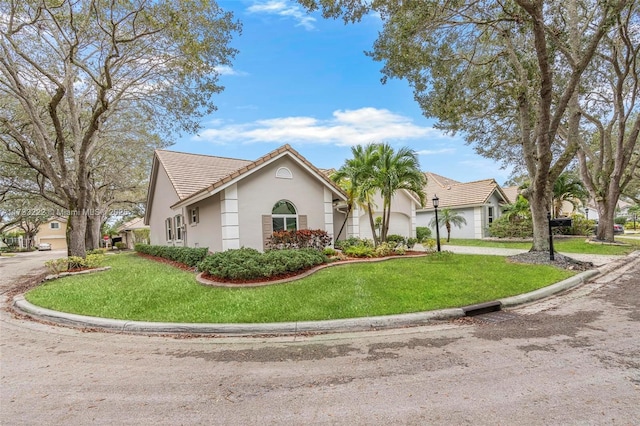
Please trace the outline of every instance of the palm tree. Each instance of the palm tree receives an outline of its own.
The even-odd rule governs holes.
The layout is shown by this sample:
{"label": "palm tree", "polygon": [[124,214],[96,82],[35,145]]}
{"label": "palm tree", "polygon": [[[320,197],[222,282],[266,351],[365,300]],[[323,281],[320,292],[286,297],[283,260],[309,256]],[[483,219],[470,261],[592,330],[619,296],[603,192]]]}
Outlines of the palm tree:
{"label": "palm tree", "polygon": [[507,205],[504,209],[502,215],[510,222],[514,222],[529,218],[531,217],[531,213],[529,203],[522,195],[518,194],[516,202],[512,204]]}
{"label": "palm tree", "polygon": [[564,201],[570,202],[573,205],[574,209],[577,208],[578,200],[584,202],[588,197],[588,193],[583,183],[578,176],[571,172],[564,172],[559,175],[553,186],[553,209],[554,217],[559,217],[562,213],[562,205]]}
{"label": "palm tree", "polygon": [[380,240],[385,241],[389,230],[391,211],[391,201],[396,192],[403,189],[410,191],[417,195],[423,206],[425,202],[424,186],[425,186],[425,176],[420,170],[419,163],[416,152],[406,147],[400,148],[397,152],[389,145],[384,143],[376,145],[377,158],[374,167],[374,171],[375,187],[380,191],[383,201],[383,207],[382,224],[380,234]]}
{"label": "palm tree", "polygon": [[466,225],[467,223],[465,218],[460,214],[448,208],[443,208],[438,219],[438,223],[437,224],[434,216],[428,226],[434,227],[437,226],[439,227],[444,225],[447,230],[447,242],[450,242],[451,226],[453,225],[459,228],[461,228],[463,224]]}
{"label": "palm tree", "polygon": [[335,173],[331,177],[347,194],[347,215],[340,231],[339,236],[342,231],[355,204],[361,206],[369,212],[369,220],[375,245],[379,244],[372,213],[374,209],[373,201],[373,195],[375,191],[374,166],[377,160],[376,146],[372,143],[365,146],[360,145],[352,147],[352,152],[353,158],[347,160],[343,166]]}

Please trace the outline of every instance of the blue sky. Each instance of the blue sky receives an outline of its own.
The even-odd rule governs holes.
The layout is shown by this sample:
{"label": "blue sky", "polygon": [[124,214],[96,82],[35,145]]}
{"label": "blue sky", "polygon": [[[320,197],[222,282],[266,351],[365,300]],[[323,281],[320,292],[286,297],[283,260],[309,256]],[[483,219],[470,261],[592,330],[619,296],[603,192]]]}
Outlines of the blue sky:
{"label": "blue sky", "polygon": [[384,85],[380,82],[382,63],[375,62],[363,53],[371,50],[382,22],[375,16],[367,16],[358,24],[345,25],[342,21],[326,20],[318,13],[308,14],[295,2],[283,0],[219,0],[220,7],[232,12],[243,24],[243,33],[231,42],[239,52],[231,67],[219,69],[224,92],[212,99],[218,110],[202,121],[203,128],[198,135],[182,135],[170,149],[179,151],[253,160],[282,145],[288,143],[319,168],[339,168],[351,155],[351,145],[385,141],[395,147],[407,146],[418,152],[422,169],[465,182],[494,177],[501,185],[509,176],[509,171],[501,169],[497,163],[479,156],[459,136],[451,137],[433,128],[434,120],[423,117],[407,82],[393,79]]}

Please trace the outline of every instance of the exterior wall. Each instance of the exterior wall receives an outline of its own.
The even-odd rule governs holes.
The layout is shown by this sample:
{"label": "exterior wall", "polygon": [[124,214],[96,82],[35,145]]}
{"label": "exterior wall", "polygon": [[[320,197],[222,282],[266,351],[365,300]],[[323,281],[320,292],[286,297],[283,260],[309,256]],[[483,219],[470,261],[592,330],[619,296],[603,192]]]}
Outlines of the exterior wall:
{"label": "exterior wall", "polygon": [[[394,234],[409,237],[416,237],[417,217],[415,213],[415,202],[403,191],[398,191],[392,199],[391,206],[391,214],[388,235]],[[369,220],[368,213],[363,209],[356,213],[359,224],[359,236],[362,238],[372,239],[373,237]],[[374,198],[375,211],[373,216],[374,218],[382,216],[383,199],[377,194]]]}
{"label": "exterior wall", "polygon": [[[464,217],[467,223],[460,228],[452,226],[451,233],[452,238],[468,239],[481,238],[476,234],[477,230],[477,221],[475,209],[472,207],[456,209],[455,211]],[[433,239],[436,235],[435,228],[428,226],[434,216],[434,210],[430,210],[428,211],[421,211],[417,212],[416,222],[418,227],[431,227]],[[446,226],[441,226],[440,231],[441,240],[446,240],[447,236]],[[439,214],[442,209],[439,208]]]}
{"label": "exterior wall", "polygon": [[[222,230],[221,211],[220,194],[216,194],[208,198],[197,203],[191,204],[185,208],[186,239],[188,247],[208,247],[211,252],[223,251],[222,240]],[[190,224],[189,211],[194,208],[198,208],[199,222]]]}
{"label": "exterior wall", "polygon": [[[239,181],[237,185],[238,201],[239,233],[239,246],[250,247],[261,250],[263,246],[262,235],[262,215],[271,215],[272,209],[276,202],[283,199],[290,201],[295,207],[299,216],[303,215],[307,216],[307,228],[329,230],[333,236],[333,214],[325,214],[326,207],[325,186],[315,177],[311,175],[295,161],[285,156]],[[291,172],[292,178],[276,178],[276,171],[282,167],[287,167]]]}
{"label": "exterior wall", "polygon": [[[67,226],[66,222],[53,219],[39,226],[39,230],[35,237],[35,245],[42,243],[50,243],[52,250],[67,250],[66,233]],[[57,229],[51,229],[51,223],[57,223],[59,224]]]}
{"label": "exterior wall", "polygon": [[171,209],[170,206],[176,203],[179,199],[163,167],[159,163],[159,168],[156,179],[153,197],[153,205],[149,219],[150,233],[150,244],[155,245],[174,245],[174,242],[168,242],[166,238],[165,227],[165,220],[170,217],[173,218],[178,212]]}

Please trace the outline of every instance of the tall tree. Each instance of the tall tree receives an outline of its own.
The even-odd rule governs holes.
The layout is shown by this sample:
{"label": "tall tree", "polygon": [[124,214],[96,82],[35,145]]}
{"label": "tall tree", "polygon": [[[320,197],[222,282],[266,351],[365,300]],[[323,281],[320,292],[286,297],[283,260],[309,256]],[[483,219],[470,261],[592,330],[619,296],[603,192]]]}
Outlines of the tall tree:
{"label": "tall tree", "polygon": [[377,158],[374,164],[374,168],[373,173],[375,181],[374,185],[380,192],[383,202],[382,220],[380,232],[380,241],[386,241],[391,219],[391,204],[394,196],[400,190],[406,190],[416,195],[423,206],[425,201],[424,187],[426,183],[426,179],[420,168],[416,152],[406,147],[401,148],[396,151],[388,144],[383,143],[376,146]]}
{"label": "tall tree", "polygon": [[367,211],[369,222],[376,247],[379,241],[373,216],[374,209],[373,196],[376,190],[375,183],[374,166],[377,161],[376,144],[368,144],[364,146],[358,145],[351,148],[353,158],[346,160],[344,165],[332,175],[332,179],[342,187],[348,191],[348,211],[346,221],[350,212],[352,212],[354,205],[358,205]]}
{"label": "tall tree", "polygon": [[310,10],[321,8],[325,17],[341,17],[353,23],[373,9],[383,18],[384,26],[370,54],[375,60],[384,61],[383,78],[405,78],[412,85],[415,97],[426,116],[439,118],[439,127],[453,132],[463,131],[467,141],[474,144],[479,153],[507,162],[523,161],[532,184],[522,193],[530,202],[534,227],[533,251],[549,250],[546,216],[551,200],[552,184],[575,155],[578,146],[577,137],[568,138],[568,143],[562,144],[558,134],[562,128],[575,129],[574,123],[580,118],[578,114],[569,115],[570,102],[575,103],[583,73],[592,60],[603,36],[610,30],[620,12],[629,2],[625,0],[615,0],[603,2],[593,0],[556,2],[537,0],[458,2],[384,1],[298,0]]}
{"label": "tall tree", "polygon": [[[193,131],[198,127],[197,119],[215,109],[209,98],[223,89],[217,82],[216,66],[229,64],[235,53],[228,45],[232,34],[239,30],[239,25],[213,1],[195,0],[176,2],[172,0],[111,2],[88,0],[69,1],[9,0],[0,3],[0,139],[6,150],[18,156],[35,171],[56,198],[69,212],[69,252],[73,255],[85,256],[87,215],[95,205],[95,195],[92,189],[92,160],[105,147],[103,135],[118,123],[117,117],[134,113],[151,127],[164,132]],[[121,144],[110,138],[108,143]]]}
{"label": "tall tree", "polygon": [[614,241],[613,227],[616,207],[622,193],[628,192],[632,194],[637,187],[640,156],[637,151],[640,128],[640,2],[632,0],[615,21],[615,26],[605,34],[594,62],[586,71],[588,78],[583,85],[583,94],[576,108],[582,119],[580,123],[581,135],[578,155],[581,177],[597,207],[599,216],[596,238],[601,240]]}

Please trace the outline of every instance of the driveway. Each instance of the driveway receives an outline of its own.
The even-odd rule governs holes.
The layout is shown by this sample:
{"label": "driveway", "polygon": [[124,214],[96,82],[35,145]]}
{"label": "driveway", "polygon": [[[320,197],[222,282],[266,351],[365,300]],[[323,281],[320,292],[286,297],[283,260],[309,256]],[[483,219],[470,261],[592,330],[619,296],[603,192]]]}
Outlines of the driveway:
{"label": "driveway", "polygon": [[29,321],[4,310],[0,311],[0,408],[1,425],[175,424],[361,424],[527,424],[640,424],[640,261],[636,257],[630,263],[566,293],[486,319],[465,319],[391,331],[281,337],[239,338],[148,336],[82,331]]}

